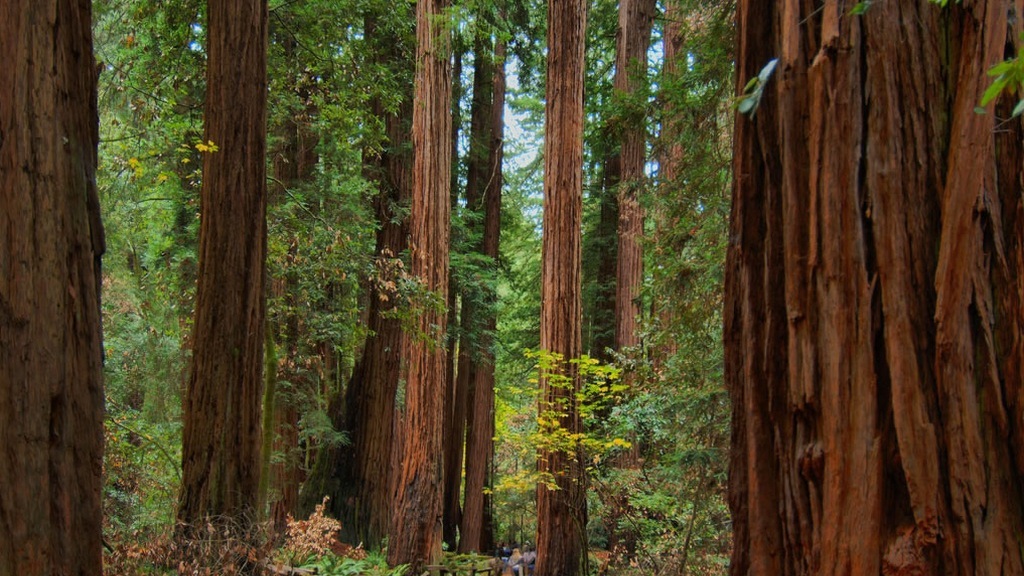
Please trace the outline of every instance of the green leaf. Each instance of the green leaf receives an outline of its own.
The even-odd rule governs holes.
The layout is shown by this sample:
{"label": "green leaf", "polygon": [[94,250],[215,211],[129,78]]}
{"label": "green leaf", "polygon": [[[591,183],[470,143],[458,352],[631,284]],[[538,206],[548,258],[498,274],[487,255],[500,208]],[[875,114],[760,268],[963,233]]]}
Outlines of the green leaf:
{"label": "green leaf", "polygon": [[1024,113],[1024,99],[1021,99],[1013,109],[1011,117],[1017,117]]}
{"label": "green leaf", "polygon": [[995,65],[987,71],[987,75],[992,76],[1001,76],[1010,74],[1013,71],[1015,60],[1006,60]]}
{"label": "green leaf", "polygon": [[978,106],[974,108],[974,112],[977,114],[982,115],[986,114],[986,109],[980,106]]}
{"label": "green leaf", "polygon": [[777,58],[771,60],[763,67],[758,76],[758,78],[762,84],[767,83],[767,82],[774,70],[778,62]]}
{"label": "green leaf", "polygon": [[752,112],[756,108],[757,102],[757,98],[752,96],[748,96],[740,100],[737,107],[738,111],[742,114],[747,114]]}
{"label": "green leaf", "polygon": [[985,106],[998,97],[1005,88],[1008,83],[1008,77],[1005,75],[1001,75],[995,80],[993,82],[986,90],[981,100],[981,106]]}
{"label": "green leaf", "polygon": [[856,3],[850,11],[848,15],[862,15],[866,13],[871,4],[871,0],[866,0]]}

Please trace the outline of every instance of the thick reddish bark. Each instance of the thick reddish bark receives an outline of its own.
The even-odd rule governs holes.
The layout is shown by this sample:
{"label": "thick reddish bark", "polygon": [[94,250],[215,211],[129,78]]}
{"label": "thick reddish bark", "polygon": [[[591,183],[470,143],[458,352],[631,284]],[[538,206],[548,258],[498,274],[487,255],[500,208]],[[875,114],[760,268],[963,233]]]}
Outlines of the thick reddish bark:
{"label": "thick reddish bark", "polygon": [[[627,114],[620,120],[621,144],[619,159],[620,176],[618,196],[618,232],[616,282],[615,346],[620,351],[639,344],[638,323],[641,311],[641,290],[643,282],[643,254],[644,212],[639,201],[639,193],[644,184],[646,156],[646,131],[643,114]],[[617,96],[624,102],[630,102],[638,88],[646,81],[647,55],[656,0],[622,0],[620,4],[616,46],[616,71],[613,85]]]}
{"label": "thick reddish bark", "polygon": [[[407,336],[402,349],[407,363],[403,372],[406,384],[403,423],[404,433],[401,465],[392,472],[396,479],[388,558],[390,565],[411,563],[413,573],[419,573],[423,564],[437,560],[441,552],[443,492],[442,474],[445,365],[446,350],[443,344],[447,320],[446,312],[429,305],[416,311],[417,333]],[[441,23],[440,15],[447,4],[444,0],[423,0],[417,4],[417,57],[413,122],[414,161],[410,243],[411,273],[438,302],[447,302],[448,288],[451,147],[451,82],[450,43],[447,30]]]}
{"label": "thick reddish bark", "polygon": [[185,526],[184,535],[211,517],[244,525],[254,518],[260,470],[262,377],[264,340],[266,223],[266,90],[267,6],[265,0],[232,0],[208,3],[208,65],[204,140],[216,144],[218,151],[204,153],[198,287],[193,336],[193,359],[184,406],[183,479],[177,518]]}
{"label": "thick reddish bark", "polygon": [[355,499],[353,504],[338,502],[335,506],[349,506],[349,512],[343,516],[352,524],[343,530],[354,541],[364,542],[368,547],[377,546],[387,533],[392,513],[390,488],[388,482],[393,439],[395,396],[399,382],[403,337],[400,319],[385,316],[396,305],[397,297],[390,275],[397,272],[395,263],[405,249],[408,230],[407,222],[395,220],[396,207],[408,202],[412,176],[408,153],[405,149],[409,141],[408,122],[411,111],[411,102],[406,101],[397,114],[388,115],[385,119],[390,147],[381,159],[380,191],[374,202],[380,227],[377,233],[377,256],[382,277],[371,292],[369,327],[370,332],[363,353],[347,389],[348,428],[352,445],[341,450],[352,460],[344,459],[337,471],[343,483],[354,483]]}
{"label": "thick reddish bark", "polygon": [[1005,121],[1006,103],[981,115],[974,112],[990,80],[986,72],[1018,37],[1021,21],[1007,22],[1008,7],[1021,14],[1022,2],[953,2],[945,10],[925,1],[873,4],[863,17],[850,16],[843,5],[740,3],[737,84],[740,89],[774,56],[780,59],[755,116],[736,121],[733,205],[725,309],[726,378],[734,403],[730,498],[735,534],[732,574],[1024,574],[1020,537],[1024,524],[1020,487],[1024,481],[1021,378],[1022,290],[1022,133],[1020,121]]}
{"label": "thick reddish bark", "polygon": [[103,381],[99,301],[100,259],[104,244],[95,180],[98,136],[95,66],[92,55],[90,2],[13,0],[0,3],[0,53],[5,71],[0,86],[0,442],[4,446],[0,462],[0,573],[13,575],[94,574],[102,573],[101,512],[100,502],[103,443]]}
{"label": "thick reddish bark", "polygon": [[[548,4],[548,53],[545,128],[541,311],[540,346],[542,350],[562,355],[567,363],[563,367],[572,386],[553,386],[547,377],[541,380],[540,413],[555,410],[563,414],[559,419],[560,426],[570,434],[580,433],[582,424],[574,400],[580,386],[578,371],[568,360],[581,356],[581,231],[583,144],[583,105],[586,2],[582,0],[567,0]],[[586,573],[586,510],[584,465],[578,451],[542,450],[538,456],[538,469],[543,474],[549,474],[557,490],[542,482],[537,489],[537,576],[569,576]]]}
{"label": "thick reddish bark", "polygon": [[[469,390],[471,403],[467,418],[465,499],[461,518],[459,552],[483,552],[491,550],[493,543],[489,542],[485,511],[491,485],[491,466],[493,459],[493,438],[495,433],[494,410],[494,370],[493,335],[497,326],[496,311],[491,304],[478,312],[479,332],[478,355],[473,359],[472,380]],[[481,253],[490,258],[495,270],[498,266],[501,209],[505,87],[505,45],[500,39],[495,45],[493,62],[488,73],[492,74],[491,87],[491,102],[487,110],[491,116],[485,120],[491,125],[484,135],[489,140],[486,144],[487,157],[483,172],[484,186],[482,205],[484,214]],[[485,299],[493,304],[495,295],[488,285]]]}

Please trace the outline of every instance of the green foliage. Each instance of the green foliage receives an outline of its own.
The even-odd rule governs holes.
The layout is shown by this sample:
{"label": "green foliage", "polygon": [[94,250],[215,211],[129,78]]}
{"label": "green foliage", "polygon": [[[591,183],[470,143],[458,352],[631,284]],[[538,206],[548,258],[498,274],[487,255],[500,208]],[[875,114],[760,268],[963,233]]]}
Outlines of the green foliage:
{"label": "green foliage", "polygon": [[864,0],[854,5],[849,12],[850,15],[861,15],[865,14],[872,4],[872,0]]}
{"label": "green foliage", "polygon": [[[991,84],[983,95],[980,104],[983,107],[1000,97],[1004,92],[1014,92],[1024,95],[1024,59],[1019,56],[1006,60],[994,66],[988,71],[988,75],[994,78]],[[1017,102],[1010,117],[1017,117],[1024,113],[1024,97]],[[1024,41],[1024,34],[1021,39]]]}
{"label": "green foliage", "polygon": [[[607,460],[611,455],[629,447],[629,442],[622,438],[605,435],[594,423],[622,397],[625,387],[621,382],[619,369],[586,356],[568,361],[555,352],[526,350],[524,357],[534,365],[533,375],[520,383],[508,385],[500,391],[498,402],[496,460],[499,476],[494,486],[496,531],[508,535],[508,539],[522,542],[532,537],[534,529],[533,501],[538,485],[556,487],[552,472],[539,472],[533,463],[539,450],[563,452],[573,459],[582,458],[589,473],[596,472],[598,464]],[[573,373],[578,374],[582,383],[580,391],[549,405],[539,406],[538,389],[539,379],[544,378],[550,387],[573,390]],[[579,413],[584,425],[584,432],[574,432],[565,428],[561,421],[571,406]]]}
{"label": "green foliage", "polygon": [[[537,385],[544,380],[550,388],[564,391],[554,402],[539,400],[535,431],[528,437],[528,442],[536,451],[559,452],[566,454],[569,459],[583,458],[585,462],[597,464],[617,449],[627,449],[632,445],[623,438],[598,435],[594,433],[598,419],[620,400],[627,387],[620,380],[621,371],[614,366],[600,363],[597,359],[584,356],[566,361],[561,354],[545,351],[527,351],[526,357],[537,361],[537,378],[529,380],[531,384]],[[570,412],[579,414],[584,431],[575,432],[564,427],[563,422]],[[553,490],[556,486],[552,472],[539,473],[538,480]],[[575,376],[580,380],[580,389],[575,391]]]}
{"label": "green foliage", "polygon": [[[724,453],[728,437],[727,396],[721,387],[721,283],[727,232],[732,30],[731,5],[684,0],[687,62],[675,76],[646,83],[629,99],[613,93],[611,85],[618,5],[610,0],[593,1],[588,19],[585,244],[586,321],[593,324],[599,243],[595,227],[607,190],[602,180],[602,164],[616,151],[619,129],[640,122],[649,133],[672,125],[687,165],[672,183],[655,180],[640,199],[657,224],[648,236],[644,310],[666,308],[671,314],[645,319],[644,346],[617,354],[614,365],[586,357],[568,360],[537,351],[539,329],[545,3],[473,1],[453,7],[445,20],[465,47],[480,28],[509,42],[509,118],[517,127],[506,132],[501,254],[498,268],[477,253],[479,214],[458,203],[453,214],[452,280],[478,310],[496,309],[499,320],[492,344],[497,370],[495,485],[492,492],[497,538],[522,542],[534,537],[536,485],[552,482],[535,471],[538,448],[579,453],[587,465],[591,490],[591,534],[598,543],[620,528],[637,534],[636,570],[668,572],[685,562],[688,568],[719,572],[728,547]],[[270,1],[268,208],[268,330],[276,345],[277,404],[295,408],[298,444],[272,454],[269,461],[305,466],[324,447],[348,440],[329,419],[328,404],[343,388],[367,331],[362,316],[370,286],[380,290],[407,329],[423,311],[443,312],[448,305],[406,272],[408,254],[374,254],[375,215],[371,204],[379,192],[370,160],[391,149],[379,111],[396,112],[410,90],[414,69],[406,58],[415,43],[410,3],[389,4],[362,0]],[[185,383],[196,272],[202,159],[219,145],[204,139],[202,127],[205,69],[204,4],[198,0],[100,0],[95,2],[97,55],[103,64],[100,85],[102,140],[98,181],[109,244],[104,266],[104,309],[108,412],[104,485],[107,539],[153,540],[172,526],[180,462],[181,400]],[[326,554],[313,562],[323,574],[399,574],[373,553],[363,561]],[[567,371],[579,372],[583,388],[560,404],[538,407],[536,380],[541,377],[564,389],[572,385]],[[754,112],[772,72],[767,65],[739,104],[742,112]],[[569,432],[558,423],[571,402],[584,421],[583,432]],[[636,470],[615,466],[616,456],[635,449],[642,461]],[[487,341],[476,327],[462,342],[475,349]],[[441,342],[440,334],[421,333],[413,336]]]}
{"label": "green foliage", "polygon": [[773,73],[778,62],[777,58],[768,61],[756,77],[750,79],[744,89],[743,95],[738,98],[736,102],[736,108],[742,114],[746,114],[753,117],[759,105],[768,81]]}
{"label": "green foliage", "polygon": [[348,557],[340,557],[333,554],[327,554],[316,560],[301,566],[302,568],[315,570],[317,574],[325,576],[406,576],[409,571],[408,565],[400,565],[394,568],[389,568],[385,557],[378,553],[372,553],[363,559],[356,559]]}

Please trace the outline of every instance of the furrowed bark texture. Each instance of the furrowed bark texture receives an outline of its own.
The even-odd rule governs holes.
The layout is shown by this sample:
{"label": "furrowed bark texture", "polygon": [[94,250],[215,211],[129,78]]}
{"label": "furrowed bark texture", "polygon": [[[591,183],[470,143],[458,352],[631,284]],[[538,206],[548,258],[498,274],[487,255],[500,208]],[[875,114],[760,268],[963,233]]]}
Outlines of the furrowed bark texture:
{"label": "furrowed bark texture", "polygon": [[260,0],[233,0],[208,4],[208,61],[204,140],[215,143],[219,151],[204,154],[198,286],[193,338],[193,359],[184,407],[183,478],[177,514],[186,534],[210,518],[234,522],[244,529],[253,518],[260,472],[261,408],[265,302],[264,293],[266,238],[266,90],[267,4]]}
{"label": "furrowed bark texture", "polygon": [[[480,318],[479,354],[475,361],[470,388],[470,407],[467,420],[465,479],[465,497],[460,527],[459,552],[484,552],[493,549],[493,543],[489,542],[486,511],[490,495],[484,492],[492,486],[493,438],[495,434],[494,407],[494,366],[493,335],[496,330],[496,312],[493,304],[496,296],[488,285],[484,296],[490,304],[479,312]],[[504,112],[505,92],[504,43],[499,39],[495,44],[492,68],[492,84],[489,123],[485,177],[482,205],[484,218],[481,252],[491,260],[491,265],[497,270],[499,253],[501,198],[503,182],[502,162],[503,158]]]}
{"label": "furrowed bark texture", "polygon": [[974,113],[991,79],[985,71],[1014,52],[1020,30],[1022,2],[952,2],[945,10],[925,1],[873,3],[863,16],[853,17],[846,3],[740,2],[737,88],[756,75],[773,56],[780,59],[755,116],[736,119],[731,245],[728,253],[725,321],[726,377],[734,402],[730,498],[735,532],[732,574],[1008,575],[1024,573],[1021,542],[1024,526],[1020,487],[1024,481],[1024,398],[1021,375],[1023,274],[1021,120],[1005,121],[1016,95]]}
{"label": "furrowed bark texture", "polygon": [[405,148],[409,143],[408,120],[411,113],[411,101],[403,104],[398,114],[387,115],[386,124],[390,144],[389,151],[381,158],[381,189],[375,203],[379,228],[377,234],[377,256],[383,277],[371,294],[369,328],[371,332],[347,390],[348,428],[352,447],[342,447],[342,451],[353,459],[343,461],[337,472],[341,477],[354,479],[356,494],[355,505],[346,517],[351,518],[352,527],[342,531],[352,536],[351,542],[364,542],[367,547],[377,546],[387,534],[392,512],[391,493],[388,482],[393,433],[395,398],[399,380],[403,339],[400,319],[385,316],[395,306],[397,295],[389,275],[396,272],[393,268],[405,249],[408,226],[405,221],[395,222],[396,209],[409,201],[412,179],[410,155]]}
{"label": "furrowed bark texture", "polygon": [[[645,178],[644,169],[646,162],[646,131],[643,114],[627,114],[621,121],[620,177],[618,195],[618,241],[617,245],[615,346],[619,351],[639,344],[637,320],[641,313],[641,290],[643,282],[643,252],[644,212],[639,201],[639,193]],[[616,45],[616,71],[614,79],[614,89],[617,96],[628,102],[647,79],[647,52],[650,40],[655,0],[621,0]]]}
{"label": "furrowed bark texture", "polygon": [[[541,381],[540,411],[554,410],[565,413],[560,419],[560,426],[570,434],[581,432],[581,422],[575,406],[575,395],[581,386],[578,371],[568,360],[580,357],[582,350],[581,323],[581,240],[584,58],[586,19],[586,1],[567,0],[548,4],[548,56],[545,128],[541,311],[540,348],[563,356],[570,387],[553,385],[547,378]],[[586,573],[586,511],[584,467],[577,452],[542,450],[538,456],[538,470],[551,476],[558,489],[540,483],[537,492],[537,576],[569,576]]]}
{"label": "furrowed bark texture", "polygon": [[[412,563],[412,573],[419,573],[424,563],[436,561],[441,555],[443,491],[442,475],[445,366],[446,350],[442,343],[446,330],[447,316],[445,311],[428,306],[418,312],[418,333],[405,337],[403,349],[407,365],[403,372],[406,376],[403,447],[400,467],[393,471],[397,480],[389,543],[388,562],[393,565]],[[417,4],[417,58],[413,120],[414,163],[410,245],[412,273],[438,302],[447,302],[448,292],[451,144],[451,85],[450,40],[439,16],[448,4],[443,0],[423,0]]]}
{"label": "furrowed bark texture", "polygon": [[102,425],[103,413],[102,349],[99,305],[100,263],[104,242],[95,180],[98,136],[95,66],[92,51],[90,2],[80,1],[3,0],[0,4],[0,55],[4,71],[0,87],[0,444],[0,575],[89,575],[102,573],[101,512]]}

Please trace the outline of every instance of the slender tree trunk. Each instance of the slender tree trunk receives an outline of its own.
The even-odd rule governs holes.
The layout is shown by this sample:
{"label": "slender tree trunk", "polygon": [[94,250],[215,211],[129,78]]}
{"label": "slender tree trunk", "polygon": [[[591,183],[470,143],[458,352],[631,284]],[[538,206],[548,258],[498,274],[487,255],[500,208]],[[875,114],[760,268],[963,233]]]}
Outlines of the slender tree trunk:
{"label": "slender tree trunk", "polygon": [[234,0],[208,3],[208,68],[204,140],[218,148],[204,153],[198,288],[193,335],[193,359],[184,407],[183,479],[177,515],[186,538],[193,527],[199,529],[207,520],[232,521],[244,529],[254,519],[260,470],[262,380],[265,300],[264,289],[266,240],[266,89],[267,6],[265,0]]}
{"label": "slender tree trunk", "polygon": [[[567,0],[548,4],[548,56],[544,162],[545,166],[544,189],[542,259],[541,349],[562,355],[566,363],[562,366],[570,386],[553,385],[550,379],[541,379],[540,413],[555,410],[563,415],[558,418],[560,427],[572,435],[581,431],[581,422],[575,403],[575,395],[580,389],[578,370],[569,360],[581,356],[581,231],[583,144],[583,104],[586,4],[585,0]],[[537,576],[570,576],[586,573],[586,509],[584,464],[578,451],[542,450],[537,459],[541,474],[549,474],[557,489],[541,482],[537,492]]]}
{"label": "slender tree trunk", "polygon": [[[264,450],[270,438],[271,454],[263,454],[264,463],[274,454],[280,455],[272,464],[263,468],[266,476],[260,480],[274,496],[270,504],[271,529],[277,536],[285,533],[288,515],[297,515],[301,464],[299,437],[299,417],[296,390],[302,389],[305,376],[299,369],[303,323],[300,318],[298,295],[298,278],[294,269],[286,269],[283,277],[273,279],[270,291],[275,298],[285,301],[285,313],[275,322],[268,322],[267,330],[272,332],[265,342],[271,346],[279,333],[285,360],[280,366],[281,378],[276,374],[278,353],[274,353],[273,363],[267,362],[264,369],[276,371],[274,375],[265,374],[265,382],[274,389],[265,391],[264,411],[271,410],[264,417],[264,426],[269,423],[271,428],[264,428]],[[291,111],[277,130],[279,146],[271,152],[275,185],[268,194],[271,207],[283,197],[289,189],[311,181],[319,159],[316,149],[318,138],[309,127],[308,118],[313,111],[310,106],[302,106]],[[309,94],[301,87],[302,71],[298,69],[295,54],[297,47],[294,37],[287,35],[279,39],[291,75],[289,89],[294,91],[301,102],[308,101]],[[289,261],[297,254],[298,240],[294,235],[289,243]],[[287,382],[286,387],[278,387],[279,378]]]}
{"label": "slender tree trunk", "polygon": [[[459,322],[459,287],[455,281],[452,270],[449,265],[448,276],[449,287],[447,304],[448,308],[447,325],[452,328],[445,337],[449,352],[446,357],[444,396],[445,416],[443,426],[444,465],[443,539],[449,550],[454,549],[457,539],[457,528],[461,514],[459,498],[461,485],[461,472],[466,403],[466,392],[468,384],[462,376],[460,366],[457,371],[461,328]],[[463,64],[463,47],[456,37],[453,41],[452,100],[451,104],[452,120],[451,142],[452,156],[450,199],[452,213],[457,212],[459,200],[459,169],[460,163],[458,150],[462,117],[461,105],[463,88],[461,83]],[[457,238],[453,238],[452,244],[457,243]],[[453,330],[456,325],[460,327],[458,331]]]}
{"label": "slender tree trunk", "polygon": [[[299,456],[299,417],[297,405],[296,390],[302,388],[304,376],[297,371],[284,371],[287,388],[275,385],[276,397],[272,403],[272,453],[279,455],[276,462],[271,462],[269,484],[274,494],[270,509],[271,528],[275,534],[284,534],[287,528],[287,517],[297,512],[301,462]],[[297,278],[289,274],[288,284],[290,289],[287,296],[289,313],[285,318],[284,348],[286,361],[285,366],[297,366],[296,360],[299,353],[300,323],[298,315],[294,311],[298,309],[295,287]],[[278,370],[278,364],[268,364],[267,369]],[[278,377],[272,379],[278,384]]]}
{"label": "slender tree trunk", "polygon": [[[472,282],[461,287],[461,306],[458,356],[445,450],[445,541],[451,551],[456,548],[456,529],[461,523],[460,499],[462,484],[463,457],[468,417],[468,404],[472,396],[472,389],[479,366],[479,337],[481,329],[478,287]],[[469,149],[467,163],[465,226],[471,236],[475,236],[481,230],[482,190],[487,182],[493,83],[493,57],[489,39],[480,28],[474,41],[474,79],[470,118]]]}
{"label": "slender tree trunk", "polygon": [[[619,209],[617,195],[621,172],[620,154],[616,151],[605,155],[601,168],[601,183],[599,191],[599,220],[596,229],[585,239],[590,243],[586,252],[595,254],[596,263],[590,263],[590,267],[596,265],[596,277],[592,288],[596,293],[590,302],[585,302],[587,312],[589,337],[587,341],[589,355],[603,361],[611,360],[611,353],[615,348],[616,308],[616,277]],[[601,140],[605,140],[611,136],[607,135]],[[587,267],[588,272],[594,269]]]}
{"label": "slender tree trunk", "polygon": [[991,80],[985,71],[1015,50],[1019,33],[1022,2],[951,2],[945,8],[924,1],[872,4],[862,17],[850,16],[844,4],[740,2],[737,89],[777,56],[778,62],[754,116],[736,119],[733,208],[727,268],[725,321],[726,379],[734,402],[730,497],[735,535],[732,574],[900,574],[999,575],[1024,573],[1022,486],[1024,482],[1024,381],[1021,377],[1024,285],[1022,125],[1006,119],[1016,94],[979,114],[974,111]]}
{"label": "slender tree trunk", "polygon": [[103,448],[103,401],[102,350],[99,303],[100,259],[105,247],[96,187],[98,124],[96,101],[97,70],[92,55],[90,2],[4,0],[0,5],[0,55],[4,68],[0,94],[0,440],[4,448],[0,461],[0,575],[101,574],[102,568],[101,472]]}
{"label": "slender tree trunk", "polygon": [[[663,61],[660,97],[663,113],[658,145],[659,184],[658,191],[663,203],[674,202],[682,183],[678,181],[683,172],[683,144],[680,140],[679,122],[682,110],[675,104],[678,100],[672,92],[678,89],[678,75],[685,70],[683,23],[684,13],[680,5],[680,0],[667,0],[665,10],[665,20],[663,40]],[[654,213],[655,225],[655,260],[671,256],[680,250],[681,246],[670,241],[672,228],[677,225],[664,209]],[[658,318],[659,327],[664,334],[669,335],[677,318],[672,308],[671,287],[666,289],[658,290],[652,305],[653,317]],[[660,372],[668,360],[678,352],[678,345],[675,338],[669,336],[661,339],[658,348],[650,351],[655,370]]]}
{"label": "slender tree trunk", "polygon": [[[494,410],[494,368],[493,335],[497,326],[495,304],[496,296],[491,286],[486,286],[484,295],[485,307],[474,315],[479,315],[478,355],[474,362],[470,391],[471,406],[467,420],[465,501],[461,520],[459,550],[463,552],[487,552],[492,549],[492,543],[486,538],[485,515],[491,482],[491,465],[493,461],[493,438],[495,433]],[[488,107],[490,128],[483,134],[488,140],[486,147],[487,157],[483,172],[483,221],[482,254],[491,259],[493,268],[497,270],[499,251],[501,199],[503,181],[502,165],[503,153],[505,86],[505,44],[499,39],[495,44],[493,61],[486,72],[492,75],[490,95],[491,101]]]}
{"label": "slender tree trunk", "polygon": [[[424,563],[437,560],[441,554],[443,491],[442,467],[443,455],[444,381],[446,349],[442,343],[446,330],[447,312],[428,305],[417,311],[417,333],[405,339],[403,349],[407,362],[404,419],[404,444],[400,468],[393,471],[397,479],[394,509],[389,536],[389,564],[411,563],[413,573],[419,573]],[[447,302],[448,288],[451,147],[451,81],[450,44],[447,28],[442,25],[440,15],[447,4],[444,0],[423,0],[417,4],[417,58],[413,122],[414,169],[410,243],[411,272],[439,302]]]}
{"label": "slender tree trunk", "polygon": [[[643,253],[644,213],[639,200],[639,191],[644,186],[646,157],[646,131],[643,113],[629,113],[621,119],[620,177],[618,199],[618,227],[615,314],[615,346],[621,351],[639,344],[637,320],[641,313],[641,290],[643,283]],[[636,93],[646,80],[647,55],[656,0],[622,0],[620,4],[616,46],[616,70],[613,89],[621,100],[630,104]],[[625,110],[631,110],[636,107],[628,104]]]}

